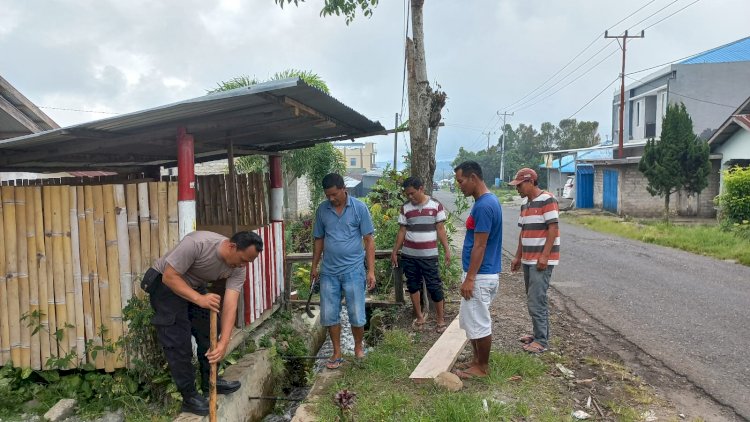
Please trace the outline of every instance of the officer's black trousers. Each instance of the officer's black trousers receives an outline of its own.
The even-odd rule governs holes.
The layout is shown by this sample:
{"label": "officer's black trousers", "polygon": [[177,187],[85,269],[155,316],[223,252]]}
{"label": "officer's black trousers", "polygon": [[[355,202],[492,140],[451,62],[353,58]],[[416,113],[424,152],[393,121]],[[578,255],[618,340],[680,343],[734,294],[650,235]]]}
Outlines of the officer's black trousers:
{"label": "officer's black trousers", "polygon": [[[200,366],[201,376],[204,381],[208,380],[210,365],[205,355],[210,345],[210,317],[209,310],[200,307],[178,296],[161,281],[159,276],[151,290],[150,301],[155,313],[152,322],[156,329],[159,342],[164,351],[170,370],[173,379],[179,392],[184,396],[196,393],[195,372],[192,362],[192,351],[191,336],[195,337],[197,345],[197,355]],[[201,294],[206,294],[206,288],[196,289]]]}

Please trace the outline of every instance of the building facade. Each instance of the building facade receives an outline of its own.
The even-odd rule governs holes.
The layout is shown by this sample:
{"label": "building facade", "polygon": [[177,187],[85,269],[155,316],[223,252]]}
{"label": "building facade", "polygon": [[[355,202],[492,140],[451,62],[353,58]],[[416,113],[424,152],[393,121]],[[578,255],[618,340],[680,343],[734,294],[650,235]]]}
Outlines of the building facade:
{"label": "building facade", "polygon": [[373,170],[375,167],[376,152],[375,143],[371,142],[348,142],[346,143],[334,143],[334,146],[343,154],[346,165],[347,172],[362,172],[362,173]]}

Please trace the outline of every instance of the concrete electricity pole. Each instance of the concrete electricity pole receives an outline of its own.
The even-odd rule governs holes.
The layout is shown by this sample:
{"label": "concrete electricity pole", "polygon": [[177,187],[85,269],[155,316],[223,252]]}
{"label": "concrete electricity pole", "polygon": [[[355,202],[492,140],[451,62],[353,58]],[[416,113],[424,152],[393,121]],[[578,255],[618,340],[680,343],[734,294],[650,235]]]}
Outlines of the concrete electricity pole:
{"label": "concrete electricity pole", "polygon": [[619,131],[618,135],[619,141],[619,151],[618,158],[623,158],[623,146],[624,108],[625,70],[626,48],[626,41],[630,38],[644,38],[644,31],[641,31],[641,34],[636,36],[632,35],[628,35],[628,31],[626,30],[623,35],[615,36],[609,36],[607,31],[605,31],[604,39],[611,38],[618,39],[622,39],[621,47],[622,53],[621,89],[620,98],[619,121]]}
{"label": "concrete electricity pole", "polygon": [[509,116],[513,117],[514,113],[513,112],[509,113],[505,112],[501,113],[498,110],[497,114],[503,117],[502,135],[501,140],[501,162],[500,171],[501,181],[505,181],[504,175],[504,171],[505,141],[506,129],[505,131],[506,121],[506,117]]}

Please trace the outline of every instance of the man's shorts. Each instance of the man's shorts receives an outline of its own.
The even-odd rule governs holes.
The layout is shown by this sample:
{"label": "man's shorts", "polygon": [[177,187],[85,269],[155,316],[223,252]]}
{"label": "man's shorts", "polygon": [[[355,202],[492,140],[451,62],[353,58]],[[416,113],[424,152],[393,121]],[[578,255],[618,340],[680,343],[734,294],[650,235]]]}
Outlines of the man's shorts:
{"label": "man's shorts", "polygon": [[[478,274],[475,279],[473,294],[472,298],[468,300],[462,298],[459,313],[459,326],[466,331],[467,337],[471,340],[483,338],[492,334],[492,321],[489,308],[497,293],[499,288],[499,274]],[[462,273],[462,283],[466,276],[466,273]]]}
{"label": "man's shorts", "polygon": [[365,304],[366,286],[366,279],[364,265],[345,273],[332,275],[333,274],[320,274],[321,317],[321,325],[326,327],[340,325],[341,300],[342,293],[346,300],[346,305],[350,323],[352,327],[363,327],[366,322]]}

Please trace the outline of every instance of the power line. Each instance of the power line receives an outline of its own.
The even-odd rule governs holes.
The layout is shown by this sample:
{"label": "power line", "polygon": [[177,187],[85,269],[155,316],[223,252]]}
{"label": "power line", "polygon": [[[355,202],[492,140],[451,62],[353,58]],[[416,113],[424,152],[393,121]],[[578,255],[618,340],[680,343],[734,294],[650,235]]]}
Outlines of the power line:
{"label": "power line", "polygon": [[643,30],[648,29],[665,20],[682,11],[691,6],[702,0],[694,0],[693,2],[681,8],[667,16],[659,20],[644,28],[645,29]]}
{"label": "power line", "polygon": [[[654,16],[680,0],[673,0],[673,1],[656,11],[630,27],[629,30],[635,29],[635,27],[639,25]],[[646,29],[648,28],[644,28],[644,30]]]}
{"label": "power line", "polygon": [[609,88],[619,79],[619,76],[616,78],[600,91],[593,97],[577,110],[567,118],[570,119],[577,115],[578,113],[586,107],[592,102],[600,96]]}
{"label": "power line", "polygon": [[626,73],[626,76],[629,75],[635,74],[662,67],[676,62],[685,60],[696,56],[702,53],[696,53],[698,54],[694,54],[677,59],[664,63],[639,70]]}
{"label": "power line", "polygon": [[[518,100],[507,106],[502,108],[502,110],[508,110],[513,106],[521,102],[529,96],[541,88],[558,75],[570,65],[600,39],[601,34],[599,32],[590,43],[582,50],[577,54],[561,68],[554,73],[541,84]],[[628,19],[657,0],[651,0],[646,3],[616,23],[610,26],[607,30],[611,29]]]}

